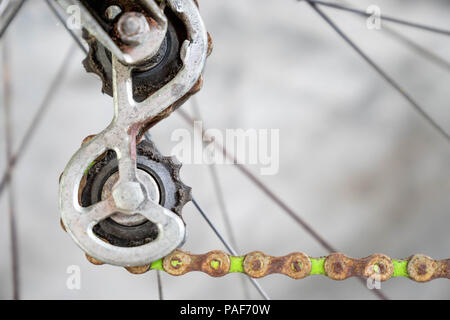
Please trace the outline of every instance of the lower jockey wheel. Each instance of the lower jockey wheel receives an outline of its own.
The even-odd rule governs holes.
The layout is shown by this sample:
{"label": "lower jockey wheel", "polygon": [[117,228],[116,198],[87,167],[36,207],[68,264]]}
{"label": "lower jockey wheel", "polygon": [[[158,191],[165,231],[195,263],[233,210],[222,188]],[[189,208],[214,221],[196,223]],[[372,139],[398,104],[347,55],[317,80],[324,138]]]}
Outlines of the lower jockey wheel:
{"label": "lower jockey wheel", "polygon": [[[137,156],[138,178],[148,187],[151,198],[162,206],[174,212],[181,217],[181,212],[184,205],[191,200],[191,189],[181,182],[179,175],[181,165],[171,157],[163,157],[151,141],[142,141],[137,148]],[[141,215],[126,215],[118,213],[98,223],[93,230],[97,236],[113,245],[123,247],[130,247],[139,246],[153,241],[158,235],[158,230],[156,225]],[[83,207],[87,207],[107,198],[111,193],[112,188],[119,178],[117,157],[114,151],[108,151],[90,167],[84,177],[80,192],[80,202]]]}

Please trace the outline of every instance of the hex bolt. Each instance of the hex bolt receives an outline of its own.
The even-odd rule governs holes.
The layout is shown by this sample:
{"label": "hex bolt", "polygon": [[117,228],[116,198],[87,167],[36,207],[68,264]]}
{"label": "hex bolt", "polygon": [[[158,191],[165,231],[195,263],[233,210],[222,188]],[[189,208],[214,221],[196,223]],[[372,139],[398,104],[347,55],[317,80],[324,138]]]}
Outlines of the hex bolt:
{"label": "hex bolt", "polygon": [[143,14],[136,12],[127,12],[122,15],[118,22],[117,27],[121,40],[125,43],[132,46],[136,46],[142,43],[146,34],[150,31],[150,27],[146,18]]}
{"label": "hex bolt", "polygon": [[142,190],[141,185],[137,182],[129,181],[131,182],[124,182],[117,185],[112,192],[113,198],[116,205],[118,209],[121,209],[131,213],[139,207],[145,199],[145,196]]}

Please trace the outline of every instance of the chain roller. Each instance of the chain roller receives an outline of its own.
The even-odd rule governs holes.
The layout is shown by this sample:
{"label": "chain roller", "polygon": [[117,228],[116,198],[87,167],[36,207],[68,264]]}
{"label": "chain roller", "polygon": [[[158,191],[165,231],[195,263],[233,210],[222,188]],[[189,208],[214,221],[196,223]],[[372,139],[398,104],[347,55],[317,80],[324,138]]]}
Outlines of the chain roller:
{"label": "chain roller", "polygon": [[199,255],[193,254],[177,249],[164,258],[151,264],[147,270],[160,270],[174,276],[180,276],[189,272],[198,271],[205,273],[213,277],[221,277],[231,273],[240,272],[254,278],[259,278],[274,274],[282,274],[295,279],[302,279],[311,275],[324,275],[333,280],[344,280],[351,277],[371,278],[383,282],[395,277],[406,277],[418,282],[425,282],[440,278],[450,279],[450,259],[442,260],[436,260],[421,254],[417,254],[405,259],[394,260],[383,254],[374,254],[368,257],[359,259],[349,257],[341,253],[333,253],[325,257],[314,258],[300,252],[296,252],[280,257],[275,257],[256,251],[240,257],[232,256],[222,251],[213,251]]}

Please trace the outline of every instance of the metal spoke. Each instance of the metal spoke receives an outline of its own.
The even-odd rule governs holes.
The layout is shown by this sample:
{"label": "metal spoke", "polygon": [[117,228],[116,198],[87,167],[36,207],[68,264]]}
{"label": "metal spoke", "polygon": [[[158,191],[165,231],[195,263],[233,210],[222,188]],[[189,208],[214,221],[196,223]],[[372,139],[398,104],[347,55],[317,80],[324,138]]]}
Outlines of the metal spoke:
{"label": "metal spoke", "polygon": [[162,283],[161,274],[160,270],[155,270],[158,272],[156,272],[158,288],[158,296],[159,300],[164,300],[163,293],[163,288]]}
{"label": "metal spoke", "polygon": [[[385,15],[380,15],[380,19],[407,26],[423,30],[445,35],[450,36],[450,30],[443,29],[417,23],[404,20],[389,16]],[[368,13],[362,10],[357,9],[345,6],[340,4],[327,2],[319,0],[305,0],[307,2],[316,4],[353,13],[366,17],[370,17],[373,15],[370,13]]]}
{"label": "metal spoke", "polygon": [[[217,196],[219,207],[222,214],[222,218],[223,218],[226,231],[230,240],[232,246],[237,250],[239,250],[236,239],[231,222],[229,213],[227,209],[226,204],[223,193],[222,187],[219,180],[217,169],[214,163],[209,166],[210,172],[212,178],[216,196]],[[202,119],[199,112],[198,104],[195,95],[190,99],[192,99],[192,105],[194,112],[196,115],[198,120]]]}
{"label": "metal spoke", "polygon": [[[389,26],[383,24],[383,29],[387,34],[409,47],[414,51],[426,59],[435,64],[449,71],[450,71],[450,62],[426,48],[420,45],[411,39],[407,38],[404,34],[398,32],[394,29]],[[339,2],[343,5],[349,5],[347,1],[340,0]],[[364,16],[361,17],[365,18]]]}
{"label": "metal spoke", "polygon": [[[226,202],[224,198],[224,195],[218,174],[216,164],[212,163],[214,164],[209,165],[209,169],[212,179],[219,206],[223,221],[224,221],[225,229],[232,246],[237,250],[240,251],[233,229],[231,221],[229,212],[226,206]],[[198,101],[195,95],[191,99],[191,104],[195,115],[199,120],[202,118],[200,114],[200,110],[198,105]],[[241,278],[244,296],[247,300],[250,299],[250,294],[248,290],[246,278]]]}
{"label": "metal spoke", "polygon": [[450,72],[450,62],[435,53],[424,47],[418,44],[404,35],[391,28],[387,26],[384,26],[383,29],[390,35],[394,38],[410,48],[431,62],[438,66]]}
{"label": "metal spoke", "polygon": [[338,35],[349,45],[391,86],[410,103],[410,104],[422,117],[444,137],[447,142],[450,142],[450,135],[424,111],[424,110],[401,86],[382,69],[370,58],[337,26],[322,10],[318,8],[314,1],[308,0],[304,0],[338,33]]}
{"label": "metal spoke", "polygon": [[[450,71],[450,62],[426,48],[418,44],[401,33],[398,32],[394,29],[389,26],[383,24],[383,30],[388,34],[405,45],[409,47],[417,53],[431,62],[441,67],[442,67],[448,71]],[[339,2],[343,5],[349,6],[347,1],[340,0]],[[365,18],[364,16],[361,17]]]}
{"label": "metal spoke", "polygon": [[[194,205],[200,213],[207,223],[217,236],[226,248],[230,253],[236,256],[238,256],[238,254],[233,248],[225,239],[205,213],[201,208],[193,196],[192,201]],[[255,279],[251,278],[250,280],[255,287],[259,292],[264,299],[266,300],[270,300],[270,298],[263,289],[260,285]]]}
{"label": "metal spoke", "polygon": [[74,53],[74,45],[71,45],[68,52],[65,57],[50,86],[46,93],[42,102],[35,114],[30,125],[27,129],[20,143],[19,147],[15,153],[13,153],[8,162],[6,170],[0,181],[0,199],[11,178],[11,175],[14,168],[23,155],[32,139],[36,131],[58,90],[62,84],[68,68],[69,63]]}
{"label": "metal spoke", "polygon": [[[12,154],[12,141],[13,133],[12,128],[11,105],[11,95],[12,91],[11,84],[11,73],[9,69],[9,52],[6,41],[4,39],[2,56],[3,88],[4,121],[5,129],[6,153],[6,161],[9,162]],[[20,300],[19,270],[19,261],[18,248],[17,233],[15,209],[15,195],[13,182],[11,176],[11,182],[8,188],[8,200],[9,222],[10,237],[11,257],[12,282],[13,292],[13,300]]]}
{"label": "metal spoke", "polygon": [[[201,133],[203,137],[205,137],[207,141],[211,141],[219,151],[223,153],[227,160],[231,161],[239,171],[247,177],[251,181],[273,201],[308,233],[329,252],[337,252],[337,250],[328,242],[314,229],[305,221],[280,198],[272,191],[258,178],[243,165],[237,162],[237,160],[233,155],[229,153],[225,146],[221,145],[215,140],[206,135],[206,129],[203,129]],[[179,113],[187,123],[191,124],[195,120],[191,117],[182,109],[178,109]]]}
{"label": "metal spoke", "polygon": [[16,4],[15,3],[15,7],[13,7],[12,12],[8,15],[6,17],[6,21],[0,25],[0,40],[4,35],[9,26],[17,15],[20,10],[23,6],[26,0],[22,0]]}
{"label": "metal spoke", "polygon": [[222,187],[219,180],[217,169],[215,164],[209,165],[211,176],[213,181],[215,192],[217,196],[220,210],[222,214],[222,217],[224,221],[225,228],[231,243],[233,247],[239,250],[236,239],[231,222],[229,213],[226,206],[225,200],[223,194]]}

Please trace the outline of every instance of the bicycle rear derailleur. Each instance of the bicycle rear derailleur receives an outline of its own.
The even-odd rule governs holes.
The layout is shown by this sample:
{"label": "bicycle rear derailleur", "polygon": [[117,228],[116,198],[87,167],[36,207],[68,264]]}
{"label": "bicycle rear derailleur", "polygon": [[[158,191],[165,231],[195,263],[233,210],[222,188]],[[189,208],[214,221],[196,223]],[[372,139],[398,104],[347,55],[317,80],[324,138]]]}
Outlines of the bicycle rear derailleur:
{"label": "bicycle rear derailleur", "polygon": [[126,267],[131,272],[138,273],[147,271],[150,263],[166,256],[183,244],[185,237],[185,226],[181,216],[182,207],[190,200],[190,189],[181,182],[179,176],[180,164],[172,158],[162,156],[151,142],[143,139],[144,133],[158,122],[167,116],[201,88],[202,82],[202,72],[207,56],[211,50],[211,41],[200,16],[197,3],[192,0],[169,0],[165,1],[143,0],[138,1],[122,0],[97,1],[91,0],[56,0],[65,8],[76,5],[80,11],[84,37],[90,48],[88,56],[84,62],[86,70],[98,74],[103,82],[103,91],[114,97],[114,118],[111,124],[99,134],[87,138],[65,168],[60,181],[60,207],[63,227],[86,254],[90,261],[97,264],[104,263]]}
{"label": "bicycle rear derailleur", "polygon": [[335,280],[343,280],[353,276],[370,278],[379,281],[386,281],[393,277],[406,277],[421,282],[442,278],[450,279],[450,260],[436,260],[420,254],[404,259],[393,259],[380,253],[359,260],[339,253],[333,253],[326,257],[314,258],[298,251],[282,257],[273,257],[257,251],[238,257],[219,251],[196,255],[178,250],[185,238],[185,226],[181,216],[182,207],[190,200],[190,189],[180,181],[179,172],[181,165],[171,158],[162,156],[152,142],[142,139],[145,132],[167,116],[201,88],[202,81],[201,74],[212,45],[199,13],[197,3],[192,0],[103,0],[55,0],[65,8],[76,5],[80,10],[84,36],[90,47],[88,56],[83,63],[88,71],[99,75],[103,83],[103,91],[114,97],[114,119],[107,128],[95,136],[88,137],[66,167],[60,182],[60,205],[63,227],[86,253],[88,260],[96,264],[106,263],[126,267],[131,273],[142,273],[152,269],[161,270],[177,276],[194,271],[202,271],[214,277],[222,276],[234,272],[240,272],[256,279],[276,272],[296,279],[302,279],[311,275],[324,275]]}

